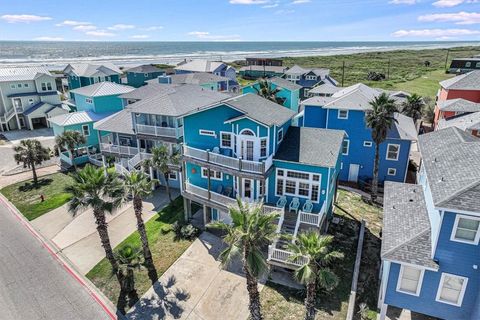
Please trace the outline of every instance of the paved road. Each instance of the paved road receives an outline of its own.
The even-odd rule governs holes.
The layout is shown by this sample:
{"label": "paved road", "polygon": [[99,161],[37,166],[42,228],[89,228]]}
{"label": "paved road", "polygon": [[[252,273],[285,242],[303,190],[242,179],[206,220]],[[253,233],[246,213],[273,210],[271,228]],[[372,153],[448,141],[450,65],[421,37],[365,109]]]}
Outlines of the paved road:
{"label": "paved road", "polygon": [[85,288],[72,277],[52,256],[42,245],[8,210],[0,201],[0,320],[94,320],[111,319]]}

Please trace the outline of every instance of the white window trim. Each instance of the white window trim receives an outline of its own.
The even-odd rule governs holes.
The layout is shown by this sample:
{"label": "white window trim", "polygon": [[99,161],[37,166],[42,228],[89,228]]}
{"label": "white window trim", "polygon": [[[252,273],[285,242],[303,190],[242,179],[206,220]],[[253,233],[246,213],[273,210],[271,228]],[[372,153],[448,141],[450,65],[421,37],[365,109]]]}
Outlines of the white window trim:
{"label": "white window trim", "polygon": [[364,141],[363,144],[364,147],[371,147],[373,146],[373,142],[371,141]]}
{"label": "white window trim", "polygon": [[400,288],[401,286],[401,281],[403,277],[404,267],[406,266],[402,265],[401,265],[397,282],[396,291],[402,293],[415,296],[419,296],[422,287],[425,270],[426,269],[412,266],[408,266],[406,267],[418,269],[421,271],[419,279],[417,285],[416,292],[414,293],[406,291],[404,291]]}
{"label": "white window trim", "polygon": [[88,104],[93,104],[93,99],[89,98],[85,98],[85,102]]}
{"label": "white window trim", "polygon": [[[169,171],[169,180],[176,181],[178,180],[178,175],[176,171],[171,171],[170,173]],[[172,178],[170,175],[173,174],[175,175],[175,178]]]}
{"label": "white window trim", "polygon": [[343,141],[342,143],[342,147],[341,152],[342,150],[342,155],[347,155],[345,156],[349,155],[349,152],[350,140],[346,139],[344,139],[344,142],[348,143],[347,144],[347,151],[345,154],[343,151]]}
{"label": "white window trim", "polygon": [[214,137],[216,138],[216,134],[215,131],[203,129],[199,129],[199,135]]}
{"label": "white window trim", "polygon": [[[390,176],[395,176],[397,172],[397,169],[395,168],[388,168],[387,171],[387,175]],[[390,173],[390,170],[393,170],[393,173]]]}
{"label": "white window trim", "polygon": [[[393,161],[398,161],[400,155],[401,145],[399,144],[394,144],[390,143],[387,145],[386,154],[386,160]],[[394,159],[388,157],[389,151],[390,146],[397,146],[398,148],[397,155],[398,156]]]}
{"label": "white window trim", "polygon": [[[90,129],[88,124],[86,125],[82,125],[82,134],[86,137],[90,136]],[[87,127],[88,134],[85,134],[85,129],[83,128]]]}
{"label": "white window trim", "polygon": [[[259,154],[260,158],[267,158],[269,155],[269,141],[268,137],[263,137],[259,139]],[[261,155],[261,151],[262,149],[261,144],[262,140],[265,140],[266,144],[265,151],[266,151],[266,155],[264,156]]]}
{"label": "white window trim", "polygon": [[[277,168],[275,174],[275,195],[278,196],[287,195],[288,196],[297,197],[311,200],[312,203],[320,203],[320,201],[322,194],[321,181],[322,183],[322,174],[318,173],[314,173],[296,170],[287,169],[281,168]],[[309,184],[309,189],[308,196],[298,194],[299,184],[301,182]],[[295,172],[303,174],[309,174],[309,180],[290,177],[287,176],[287,172]],[[290,193],[286,191],[286,180],[295,181],[296,183],[295,190],[295,194]],[[316,201],[312,200],[311,199],[312,189],[312,185],[318,185],[318,197]],[[277,184],[278,180],[283,180],[283,194],[281,195],[278,192],[277,188]],[[319,180],[314,182],[313,177],[314,175],[319,175]],[[284,172],[284,176],[278,176],[278,171],[281,170]]]}
{"label": "white window trim", "polygon": [[282,135],[282,138],[277,141],[277,145],[281,143],[283,141],[284,137],[283,128],[281,128],[277,131],[276,135],[277,134],[276,138],[278,139],[279,134],[281,131]]}
{"label": "white window trim", "polygon": [[[220,178],[216,178],[216,174],[212,174],[214,175],[209,179],[212,180],[223,181],[223,172],[216,170],[209,170],[212,172],[217,173],[215,172],[220,172]],[[206,175],[204,174],[204,170],[208,170],[207,168],[203,167],[201,167],[201,177],[207,179],[208,179],[208,175]]]}
{"label": "white window trim", "polygon": [[[451,305],[456,306],[460,306],[462,305],[464,296],[468,282],[468,278],[466,277],[461,276],[447,273],[442,273],[441,277],[437,291],[436,297],[436,301],[442,303]],[[455,277],[464,279],[463,285],[459,296],[458,303],[454,303],[447,301],[442,300],[440,299],[441,291],[444,282],[445,276]]]}
{"label": "white window trim", "polygon": [[[338,109],[337,114],[337,118],[340,119],[344,120],[348,119],[349,115],[349,110],[342,109]],[[341,116],[341,112],[346,112],[346,116],[344,117]]]}
{"label": "white window trim", "polygon": [[[219,133],[220,139],[220,147],[223,148],[230,149],[234,149],[234,134],[232,132],[220,131],[220,135]],[[223,140],[222,135],[225,135],[223,134],[230,135],[230,138],[231,146],[224,146],[223,144]]]}
{"label": "white window trim", "polygon": [[460,218],[461,218],[480,221],[480,218],[471,216],[457,214],[455,220],[450,239],[452,241],[457,242],[474,245],[478,245],[480,241],[480,226],[476,233],[475,239],[474,241],[470,241],[462,239],[456,239],[455,236]]}

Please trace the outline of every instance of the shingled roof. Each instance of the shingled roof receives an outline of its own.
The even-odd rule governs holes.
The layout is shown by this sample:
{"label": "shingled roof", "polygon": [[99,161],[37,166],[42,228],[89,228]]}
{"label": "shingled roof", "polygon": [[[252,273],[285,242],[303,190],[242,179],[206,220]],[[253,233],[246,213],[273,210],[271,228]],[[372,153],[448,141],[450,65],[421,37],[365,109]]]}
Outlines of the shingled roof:
{"label": "shingled roof", "polygon": [[476,112],[480,111],[480,103],[477,103],[473,102],[460,98],[456,99],[453,99],[441,101],[438,102],[439,109],[443,111],[462,112]]}
{"label": "shingled roof", "polygon": [[480,112],[471,113],[463,114],[453,117],[445,119],[441,119],[438,123],[437,128],[441,129],[449,127],[456,127],[464,131],[471,130],[480,130]]}
{"label": "shingled roof", "polygon": [[454,89],[452,90],[480,90],[480,70],[474,71],[454,77],[440,82],[441,87],[448,90]]}
{"label": "shingled roof", "polygon": [[94,128],[97,130],[112,132],[128,134],[135,134],[133,126],[132,116],[130,110],[124,109],[99,121],[94,124]]}
{"label": "shingled roof", "polygon": [[142,65],[130,68],[125,70],[126,72],[137,73],[151,73],[162,72],[165,70],[163,69],[151,64],[145,64],[143,65]]}

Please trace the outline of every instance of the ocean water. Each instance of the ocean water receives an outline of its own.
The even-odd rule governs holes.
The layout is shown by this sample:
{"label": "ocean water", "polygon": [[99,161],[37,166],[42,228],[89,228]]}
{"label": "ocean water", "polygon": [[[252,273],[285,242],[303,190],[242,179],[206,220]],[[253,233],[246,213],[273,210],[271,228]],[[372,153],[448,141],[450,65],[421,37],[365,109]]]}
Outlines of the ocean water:
{"label": "ocean water", "polygon": [[28,41],[0,41],[0,65],[8,66],[31,65],[42,65],[61,68],[70,62],[109,61],[121,66],[138,65],[144,63],[177,63],[185,59],[204,58],[214,60],[232,61],[251,56],[276,57],[295,56],[310,56],[344,54],[374,51],[384,51],[400,49],[444,48],[461,46],[480,45],[480,42],[50,42]]}

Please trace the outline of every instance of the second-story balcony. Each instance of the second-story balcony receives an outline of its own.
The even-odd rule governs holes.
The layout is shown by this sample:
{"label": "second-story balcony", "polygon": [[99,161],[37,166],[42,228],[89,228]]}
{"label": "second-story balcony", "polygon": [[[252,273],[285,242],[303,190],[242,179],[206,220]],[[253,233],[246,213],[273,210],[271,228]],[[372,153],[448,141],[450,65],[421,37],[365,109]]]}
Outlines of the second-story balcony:
{"label": "second-story balcony", "polygon": [[150,125],[137,124],[136,127],[136,133],[138,134],[159,137],[161,137],[177,139],[183,136],[182,129],[182,128],[156,126]]}
{"label": "second-story balcony", "polygon": [[[103,152],[119,155],[124,156],[132,157],[136,155],[139,151],[137,147],[125,146],[118,145],[107,143],[100,143],[100,151]],[[141,148],[140,152],[145,152],[145,150]]]}
{"label": "second-story balcony", "polygon": [[222,167],[228,169],[251,174],[257,174],[264,175],[268,172],[272,165],[273,161],[273,155],[272,155],[263,161],[257,161],[243,160],[239,158],[231,157],[215,152],[203,150],[196,148],[191,147],[184,145],[184,150],[183,154],[185,158],[190,159],[196,160],[202,162]]}

